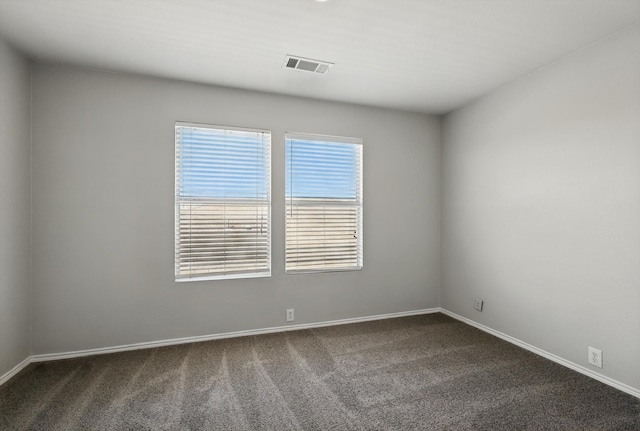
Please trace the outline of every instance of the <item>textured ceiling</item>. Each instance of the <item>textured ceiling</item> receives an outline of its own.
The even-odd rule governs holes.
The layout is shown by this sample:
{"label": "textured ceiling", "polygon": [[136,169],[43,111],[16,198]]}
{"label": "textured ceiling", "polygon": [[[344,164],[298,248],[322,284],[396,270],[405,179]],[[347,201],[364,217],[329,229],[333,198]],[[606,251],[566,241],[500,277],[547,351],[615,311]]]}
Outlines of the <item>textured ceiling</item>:
{"label": "textured ceiling", "polygon": [[[322,3],[308,0],[0,0],[0,33],[17,48],[36,60],[68,63],[110,70],[132,72],[199,82],[432,113],[444,113],[461,106],[481,95],[517,79],[613,33],[640,21],[640,0],[330,0]],[[287,53],[336,63],[326,76],[282,68]]]}

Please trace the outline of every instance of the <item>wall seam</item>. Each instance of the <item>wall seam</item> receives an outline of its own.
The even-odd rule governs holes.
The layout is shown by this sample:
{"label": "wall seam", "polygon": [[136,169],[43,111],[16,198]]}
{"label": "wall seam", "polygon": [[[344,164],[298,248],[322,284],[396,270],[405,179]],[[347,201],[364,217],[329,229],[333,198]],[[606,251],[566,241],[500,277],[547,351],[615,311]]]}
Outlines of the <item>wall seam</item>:
{"label": "wall seam", "polygon": [[34,340],[33,332],[34,324],[34,292],[33,259],[33,170],[33,63],[28,60],[29,84],[29,183],[29,272],[29,296],[28,300],[29,304],[29,354],[33,356],[34,352],[33,346]]}
{"label": "wall seam", "polygon": [[444,115],[437,116],[439,136],[439,158],[438,162],[439,176],[439,191],[438,195],[439,215],[438,244],[439,257],[438,264],[438,279],[439,283],[438,290],[438,306],[443,307],[442,299],[444,286],[444,204],[444,158],[444,146],[445,148],[443,121],[444,119]]}

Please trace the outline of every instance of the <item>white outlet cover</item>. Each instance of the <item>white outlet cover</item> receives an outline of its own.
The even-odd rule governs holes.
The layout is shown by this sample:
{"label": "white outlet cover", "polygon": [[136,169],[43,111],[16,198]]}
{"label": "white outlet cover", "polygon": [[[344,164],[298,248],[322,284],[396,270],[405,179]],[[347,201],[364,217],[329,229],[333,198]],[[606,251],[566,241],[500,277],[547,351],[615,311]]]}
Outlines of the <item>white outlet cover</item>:
{"label": "white outlet cover", "polygon": [[601,368],[603,368],[602,359],[602,351],[598,349],[592,348],[594,347],[589,347],[588,350],[588,363],[594,366]]}
{"label": "white outlet cover", "polygon": [[483,300],[479,298],[476,298],[474,308],[479,311],[482,311],[483,307]]}

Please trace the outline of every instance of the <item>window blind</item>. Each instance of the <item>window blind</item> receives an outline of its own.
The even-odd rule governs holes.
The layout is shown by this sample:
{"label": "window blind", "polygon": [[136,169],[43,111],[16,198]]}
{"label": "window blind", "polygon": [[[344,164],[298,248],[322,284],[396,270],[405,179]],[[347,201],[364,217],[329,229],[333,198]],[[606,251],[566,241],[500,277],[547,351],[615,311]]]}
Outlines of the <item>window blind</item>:
{"label": "window blind", "polygon": [[285,151],[286,239],[285,272],[303,272],[353,270],[362,268],[363,256],[362,215],[362,140],[358,139],[287,133],[285,137]]}
{"label": "window blind", "polygon": [[271,202],[270,193],[270,155],[271,139],[269,131],[200,125],[187,123],[176,123],[175,130],[176,155],[175,214],[175,276],[178,281],[200,278],[221,278],[263,276],[270,275]]}

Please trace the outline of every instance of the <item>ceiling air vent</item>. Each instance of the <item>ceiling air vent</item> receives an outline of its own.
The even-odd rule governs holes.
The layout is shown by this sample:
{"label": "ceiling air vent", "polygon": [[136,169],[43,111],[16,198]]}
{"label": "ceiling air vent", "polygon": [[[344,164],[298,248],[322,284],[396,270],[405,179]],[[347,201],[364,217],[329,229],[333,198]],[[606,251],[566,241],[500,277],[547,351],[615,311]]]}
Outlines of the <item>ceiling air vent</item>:
{"label": "ceiling air vent", "polygon": [[287,68],[300,70],[319,73],[322,74],[326,73],[333,65],[333,63],[305,58],[291,55],[287,55],[285,58],[285,62],[284,66]]}

